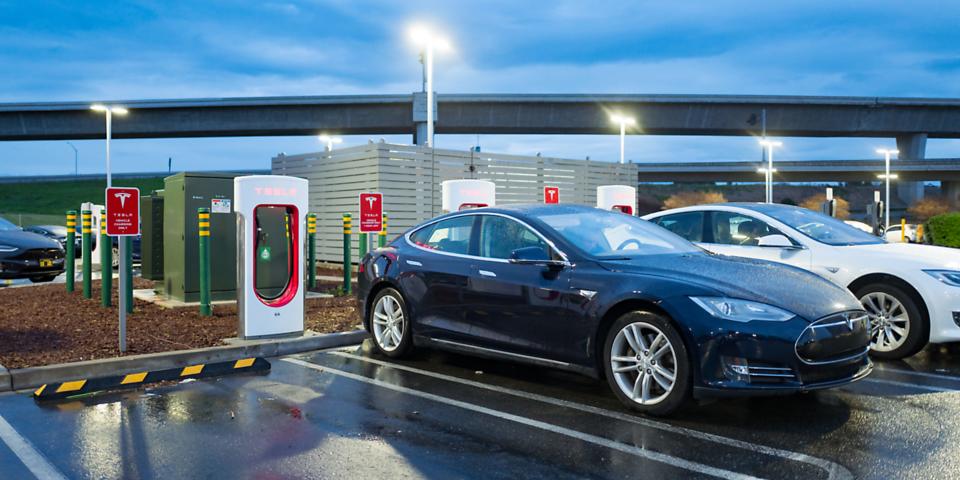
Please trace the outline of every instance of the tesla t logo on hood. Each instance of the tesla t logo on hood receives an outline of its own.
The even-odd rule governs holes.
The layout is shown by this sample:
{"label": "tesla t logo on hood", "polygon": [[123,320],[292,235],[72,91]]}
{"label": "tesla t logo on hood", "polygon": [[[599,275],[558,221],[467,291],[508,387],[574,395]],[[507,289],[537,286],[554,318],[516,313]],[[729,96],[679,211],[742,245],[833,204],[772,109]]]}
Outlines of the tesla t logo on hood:
{"label": "tesla t logo on hood", "polygon": [[132,196],[132,194],[124,192],[119,192],[114,194],[115,197],[119,199],[121,204],[121,208],[125,207],[125,202],[128,198]]}

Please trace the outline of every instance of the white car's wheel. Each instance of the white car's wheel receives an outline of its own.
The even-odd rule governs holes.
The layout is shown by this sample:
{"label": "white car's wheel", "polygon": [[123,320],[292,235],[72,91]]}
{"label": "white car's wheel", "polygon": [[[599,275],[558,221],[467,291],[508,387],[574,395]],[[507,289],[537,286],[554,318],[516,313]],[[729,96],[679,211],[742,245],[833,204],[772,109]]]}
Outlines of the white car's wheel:
{"label": "white car's wheel", "polygon": [[927,337],[927,327],[926,322],[912,297],[902,290],[894,286],[885,284],[871,284],[860,288],[855,294],[870,317],[871,325],[871,354],[876,357],[887,359],[900,359],[913,355],[925,346]]}

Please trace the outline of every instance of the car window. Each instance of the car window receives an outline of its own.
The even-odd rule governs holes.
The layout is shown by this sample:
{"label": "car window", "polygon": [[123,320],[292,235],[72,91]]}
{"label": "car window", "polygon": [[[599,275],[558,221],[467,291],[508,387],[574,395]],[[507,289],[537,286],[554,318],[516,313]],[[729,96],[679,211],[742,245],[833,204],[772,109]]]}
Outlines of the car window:
{"label": "car window", "polygon": [[588,211],[567,212],[562,211],[538,214],[537,218],[574,247],[591,256],[603,259],[610,258],[628,258],[645,255],[664,254],[679,254],[701,252],[702,250],[688,241],[648,221],[618,212],[595,209]]}
{"label": "car window", "polygon": [[410,240],[415,244],[424,248],[450,253],[463,254],[469,254],[470,246],[470,241],[475,215],[465,215],[443,220],[420,229],[410,234]]}
{"label": "car window", "polygon": [[718,244],[735,245],[757,246],[761,237],[778,234],[782,235],[782,233],[765,222],[754,217],[733,212],[718,211],[713,213],[713,222],[712,229],[713,239],[712,243]]}
{"label": "car window", "polygon": [[538,247],[551,256],[551,250],[546,242],[528,228],[517,221],[504,217],[492,215],[482,215],[481,220],[479,250],[479,256],[500,259],[509,259],[514,250],[527,247]]}
{"label": "car window", "polygon": [[701,242],[703,239],[703,212],[686,212],[662,216],[655,219],[655,223],[689,241],[694,242]]}

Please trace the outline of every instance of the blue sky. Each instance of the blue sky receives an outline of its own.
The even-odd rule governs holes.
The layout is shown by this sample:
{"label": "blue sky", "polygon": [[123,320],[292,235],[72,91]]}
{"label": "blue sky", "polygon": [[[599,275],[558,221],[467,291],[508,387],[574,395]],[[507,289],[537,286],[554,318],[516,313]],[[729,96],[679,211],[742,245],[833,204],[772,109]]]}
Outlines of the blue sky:
{"label": "blue sky", "polygon": [[[428,1],[382,2],[351,0],[289,2],[177,1],[101,2],[0,0],[0,102],[296,95],[409,93],[420,89],[420,69],[415,48],[406,41],[406,30],[415,20],[439,26],[448,34],[455,52],[437,58],[436,91],[443,93],[684,93],[960,97],[960,3],[912,1],[643,2],[575,1]],[[175,170],[269,168],[269,158],[279,152],[296,153],[319,149],[314,137],[119,140],[113,143],[116,171],[163,171],[170,156]],[[627,157],[637,161],[756,160],[760,150],[752,138],[636,136],[627,140]],[[615,160],[619,152],[617,136],[490,136],[479,137],[485,151]],[[0,142],[0,175],[59,174],[73,172],[73,150],[63,142]],[[893,139],[790,139],[785,139],[780,159],[870,158],[875,147],[893,145]],[[82,174],[103,171],[103,146],[101,141],[78,141]],[[928,157],[960,157],[960,141],[930,140]],[[437,138],[439,147],[465,149],[476,143],[475,136],[454,135]],[[365,137],[346,137],[347,145],[367,142]],[[387,140],[408,143],[409,136],[389,136]]]}

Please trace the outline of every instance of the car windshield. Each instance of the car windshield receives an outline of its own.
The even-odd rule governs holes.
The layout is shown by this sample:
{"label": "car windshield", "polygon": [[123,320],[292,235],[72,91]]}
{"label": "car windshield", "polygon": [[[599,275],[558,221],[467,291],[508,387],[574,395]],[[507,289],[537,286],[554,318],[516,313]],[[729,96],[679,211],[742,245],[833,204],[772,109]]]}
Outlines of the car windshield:
{"label": "car windshield", "polygon": [[0,231],[10,231],[19,230],[19,227],[4,218],[0,217]]}
{"label": "car windshield", "polygon": [[622,213],[597,209],[572,213],[568,211],[554,214],[546,213],[536,217],[573,245],[581,249],[589,255],[600,258],[617,258],[643,255],[689,253],[700,252],[699,248],[686,240],[656,225],[636,217]]}
{"label": "car windshield", "polygon": [[764,208],[760,211],[791,227],[814,240],[828,245],[839,246],[878,244],[884,243],[882,239],[871,234],[860,230],[832,217],[811,210],[800,208]]}

